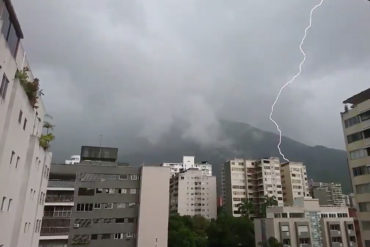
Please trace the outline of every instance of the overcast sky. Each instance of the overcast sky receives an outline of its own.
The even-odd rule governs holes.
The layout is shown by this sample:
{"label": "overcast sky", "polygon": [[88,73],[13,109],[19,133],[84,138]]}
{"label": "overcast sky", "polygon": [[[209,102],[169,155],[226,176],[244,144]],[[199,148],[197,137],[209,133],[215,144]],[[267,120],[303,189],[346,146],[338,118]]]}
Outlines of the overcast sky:
{"label": "overcast sky", "polygon": [[[187,0],[183,1],[163,0],[13,0],[25,37],[24,42],[34,75],[40,78],[41,86],[45,93],[44,100],[48,111],[54,118],[56,139],[53,147],[56,159],[79,152],[79,146],[85,144],[98,145],[99,134],[103,134],[103,145],[114,145],[131,150],[129,136],[141,136],[155,143],[174,124],[180,122],[185,123],[184,138],[190,138],[207,145],[217,141],[217,132],[209,126],[217,126],[218,118],[245,122],[265,130],[275,131],[274,126],[268,119],[270,108],[279,87],[295,73],[301,57],[298,46],[308,20],[309,10],[320,0]],[[370,87],[370,3],[366,0],[325,0],[323,6],[315,12],[313,26],[304,46],[308,56],[302,76],[284,92],[274,115],[280,124],[284,135],[310,145],[324,145],[337,148],[344,148],[339,111],[343,109],[342,100]]]}

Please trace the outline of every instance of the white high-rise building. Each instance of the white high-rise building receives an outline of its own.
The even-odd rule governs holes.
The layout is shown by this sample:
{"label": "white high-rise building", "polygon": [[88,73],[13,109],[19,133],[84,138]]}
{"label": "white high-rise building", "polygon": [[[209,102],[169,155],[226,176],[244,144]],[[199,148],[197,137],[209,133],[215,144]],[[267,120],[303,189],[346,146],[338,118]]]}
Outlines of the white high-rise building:
{"label": "white high-rise building", "polygon": [[194,168],[189,168],[188,170],[175,174],[170,180],[170,213],[175,214],[192,216],[199,215],[209,219],[213,219],[217,218],[217,202],[216,181],[216,177],[205,175],[201,170]]}
{"label": "white high-rise building", "polygon": [[268,159],[254,160],[235,159],[227,161],[224,165],[222,177],[222,190],[223,204],[227,213],[234,216],[241,216],[237,206],[244,200],[251,200],[258,208],[264,202],[266,197],[274,197],[277,201],[279,206],[283,206],[283,198],[280,171],[280,162],[279,158],[272,157]]}
{"label": "white high-rise building", "polygon": [[173,176],[180,172],[185,171],[191,168],[197,169],[202,171],[203,174],[208,176],[212,176],[212,165],[207,162],[208,161],[203,161],[200,163],[196,163],[195,161],[195,157],[193,156],[183,156],[183,161],[181,162],[175,163],[165,162],[167,163],[162,163],[161,166],[170,167],[171,173],[172,177]]}
{"label": "white high-rise building", "polygon": [[[37,89],[38,81],[33,76],[20,40],[24,37],[14,9],[10,0],[0,0],[0,230],[0,247],[34,247],[38,246],[43,211],[51,159],[51,154],[40,145],[40,137],[42,132],[45,110],[41,97]],[[16,75],[16,71],[21,71],[23,75],[27,75],[29,83],[24,80],[20,80]],[[27,92],[24,88],[31,86]]]}
{"label": "white high-rise building", "polygon": [[304,166],[302,162],[288,162],[281,165],[281,177],[283,189],[283,196],[285,205],[292,205],[295,199],[301,197],[305,198],[310,198],[307,175],[306,167]]}

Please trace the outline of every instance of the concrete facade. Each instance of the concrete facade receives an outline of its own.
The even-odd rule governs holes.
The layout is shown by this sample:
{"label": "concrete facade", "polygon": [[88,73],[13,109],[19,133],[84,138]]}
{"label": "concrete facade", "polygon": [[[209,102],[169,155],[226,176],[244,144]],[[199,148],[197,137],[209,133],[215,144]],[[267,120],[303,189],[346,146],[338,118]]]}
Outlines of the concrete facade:
{"label": "concrete facade", "polygon": [[292,205],[296,198],[305,197],[310,197],[306,168],[302,162],[288,162],[281,165],[281,177],[283,192],[284,205]]}
{"label": "concrete facade", "polygon": [[73,206],[74,208],[74,186],[76,175],[76,166],[72,165],[61,165],[53,164],[51,167],[45,202],[44,213],[40,235],[39,247],[67,247],[70,222]]}
{"label": "concrete facade", "polygon": [[[96,147],[82,147],[87,154],[82,155],[81,163],[76,165],[76,180],[74,186],[74,205],[70,223],[68,245],[73,247],[84,246],[94,247],[103,246],[118,247],[127,246],[152,246],[163,247],[167,246],[169,195],[169,187],[170,169],[165,167],[134,167],[115,163],[117,151],[110,148],[102,148],[101,154],[106,161],[99,161]],[[94,157],[94,161],[88,158],[90,148]]]}
{"label": "concrete facade", "polygon": [[283,199],[281,178],[280,171],[280,162],[279,158],[272,157],[268,159],[255,160],[235,159],[227,161],[224,165],[222,176],[222,196],[223,205],[227,213],[236,217],[241,216],[238,210],[238,205],[245,200],[251,200],[258,208],[264,201],[266,196],[275,198],[281,207],[283,204]]}
{"label": "concrete facade", "polygon": [[370,88],[344,101],[345,107],[345,111],[341,113],[342,122],[348,159],[349,167],[353,188],[355,200],[358,207],[358,215],[364,247],[370,247]]}
{"label": "concrete facade", "polygon": [[191,168],[187,170],[179,173],[172,177],[170,183],[170,214],[188,215],[191,216],[200,215],[208,219],[213,219],[217,218],[217,198],[216,177],[206,175],[200,170],[195,168]]}
{"label": "concrete facade", "polygon": [[353,218],[349,216],[348,208],[344,207],[320,207],[317,199],[307,199],[299,198],[294,202],[292,206],[276,207],[268,207],[265,219],[254,219],[255,229],[255,236],[256,246],[263,242],[266,242],[270,237],[274,237],[286,247],[354,247],[358,246]]}
{"label": "concrete facade", "polygon": [[315,182],[310,185],[311,194],[313,198],[315,198],[319,199],[319,203],[323,206],[327,205],[342,206],[348,206],[350,205],[348,196],[343,195],[342,190],[342,188],[341,184],[335,183],[331,183]]}
{"label": "concrete facade", "polygon": [[28,68],[28,75],[30,80],[34,79],[20,40],[24,37],[12,5],[9,0],[0,0],[0,121],[0,238],[0,247],[11,247],[38,246],[41,222],[51,159],[51,153],[43,149],[39,144],[39,138],[42,133],[45,110],[41,97],[37,100],[36,109],[32,106],[19,80],[15,78],[16,71]]}

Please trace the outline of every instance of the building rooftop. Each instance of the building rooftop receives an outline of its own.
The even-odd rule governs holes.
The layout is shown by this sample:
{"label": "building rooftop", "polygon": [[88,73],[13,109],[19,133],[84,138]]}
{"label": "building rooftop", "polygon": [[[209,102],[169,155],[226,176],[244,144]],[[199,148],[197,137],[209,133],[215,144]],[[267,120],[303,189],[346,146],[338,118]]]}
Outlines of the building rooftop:
{"label": "building rooftop", "polygon": [[349,98],[342,102],[345,104],[352,104],[356,105],[365,101],[369,99],[370,99],[370,88],[367,89]]}

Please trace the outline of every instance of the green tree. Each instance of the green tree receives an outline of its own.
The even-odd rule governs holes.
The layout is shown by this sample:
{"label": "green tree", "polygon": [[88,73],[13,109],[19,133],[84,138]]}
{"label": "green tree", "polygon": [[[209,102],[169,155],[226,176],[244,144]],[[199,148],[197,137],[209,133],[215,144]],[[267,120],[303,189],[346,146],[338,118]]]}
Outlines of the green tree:
{"label": "green tree", "polygon": [[259,243],[260,246],[265,247],[283,247],[283,244],[279,242],[276,238],[272,237],[270,237],[267,242],[265,242]]}
{"label": "green tree", "polygon": [[254,227],[252,221],[246,217],[233,217],[226,214],[221,214],[216,220],[212,221],[208,229],[208,247],[245,247],[254,246]]}
{"label": "green tree", "polygon": [[266,211],[267,207],[272,206],[276,206],[278,205],[278,201],[277,201],[275,196],[269,197],[270,196],[265,196],[264,201],[261,205],[259,209],[259,214],[257,215],[261,218],[265,218],[266,216]]}
{"label": "green tree", "polygon": [[181,216],[175,215],[177,216],[171,216],[169,220],[169,224],[168,245],[170,247],[207,247],[207,230],[209,226],[209,221],[203,217],[199,216],[189,217],[191,216]]}
{"label": "green tree", "polygon": [[256,212],[255,207],[255,206],[251,200],[243,200],[242,203],[238,204],[238,210],[241,215],[248,218],[249,219],[251,219],[255,213]]}

